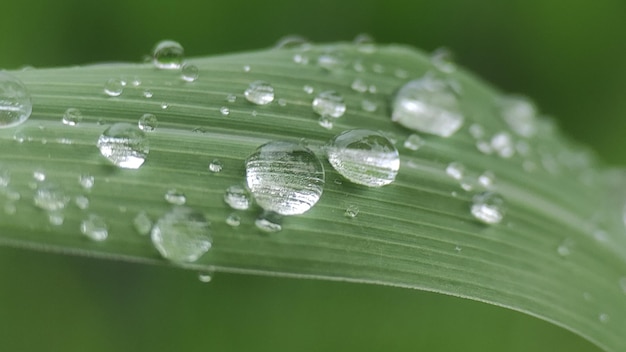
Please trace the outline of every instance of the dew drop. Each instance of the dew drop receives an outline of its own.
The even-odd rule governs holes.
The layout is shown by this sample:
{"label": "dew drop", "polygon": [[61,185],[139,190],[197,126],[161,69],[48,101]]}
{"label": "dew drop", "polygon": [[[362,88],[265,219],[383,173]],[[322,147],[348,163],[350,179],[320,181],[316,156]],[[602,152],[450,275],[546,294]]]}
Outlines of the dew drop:
{"label": "dew drop", "polygon": [[0,188],[4,188],[8,187],[9,184],[11,179],[11,176],[10,172],[7,168],[0,164]]}
{"label": "dew drop", "polygon": [[165,110],[169,108],[170,106],[171,105],[166,102],[162,102],[160,106],[162,110]]}
{"label": "dew drop", "polygon": [[402,86],[395,95],[392,102],[392,121],[396,122],[410,129],[421,132],[437,135],[443,137],[449,137],[455,133],[463,124],[464,118],[458,105],[458,100],[455,94],[446,82],[437,79],[429,76],[423,78],[411,81]]}
{"label": "dew drop", "polygon": [[415,134],[410,134],[404,142],[403,146],[407,149],[415,151],[422,147],[425,143],[425,142],[419,135]]}
{"label": "dew drop", "polygon": [[393,182],[399,170],[400,162],[398,151],[390,140],[380,133],[363,129],[347,130],[334,137],[326,147],[327,156],[330,163],[342,176],[355,183],[372,187],[384,186]]}
{"label": "dew drop", "polygon": [[121,80],[116,78],[112,78],[108,80],[107,80],[104,87],[104,91],[108,96],[113,97],[117,97],[121,95],[123,91],[124,87]]}
{"label": "dew drop", "polygon": [[478,182],[479,184],[487,189],[493,189],[495,185],[496,176],[493,172],[487,170],[487,171],[483,172],[478,178]]}
{"label": "dew drop", "polygon": [[358,206],[354,205],[349,205],[346,209],[344,213],[344,216],[348,218],[356,218],[359,213],[359,209]]}
{"label": "dew drop", "polygon": [[358,50],[363,53],[370,54],[375,52],[376,48],[375,43],[375,41],[370,35],[363,33],[357,35],[353,41],[353,43],[357,45]]}
{"label": "dew drop", "polygon": [[567,257],[571,255],[572,253],[573,247],[575,246],[575,242],[571,239],[568,238],[564,240],[557,246],[557,254],[562,257]]}
{"label": "dew drop", "polygon": [[271,211],[283,215],[290,215],[301,214],[312,208],[322,195],[325,175],[322,163],[312,151],[305,147],[295,143],[280,141],[273,141],[262,145],[246,159],[245,164],[247,185],[257,204],[267,211]]}
{"label": "dew drop", "polygon": [[227,95],[225,100],[229,103],[235,103],[237,98],[236,95],[232,94],[228,94],[230,95]]}
{"label": "dew drop", "polygon": [[184,206],[174,206],[171,210],[158,219],[151,230],[151,239],[155,247],[164,258],[174,262],[194,262],[197,260],[211,248],[212,242],[210,224],[202,213]]}
{"label": "dew drop", "polygon": [[511,158],[515,153],[515,147],[512,138],[508,133],[504,132],[499,132],[492,137],[491,142],[491,146],[497,153],[500,157],[505,158]]}
{"label": "dew drop", "polygon": [[133,225],[138,234],[144,236],[149,234],[151,229],[152,229],[153,223],[148,215],[145,211],[141,211],[133,218]]}
{"label": "dew drop", "polygon": [[230,113],[230,109],[227,107],[224,106],[220,108],[220,113],[224,116],[228,116]]}
{"label": "dew drop", "polygon": [[510,96],[508,97],[501,98],[499,104],[502,116],[505,121],[514,132],[519,135],[525,137],[531,137],[537,133],[537,123],[536,118],[537,112],[533,103],[528,99],[518,96]]}
{"label": "dew drop", "polygon": [[209,272],[200,272],[202,273],[198,273],[198,280],[203,283],[208,283],[212,281],[212,276],[213,274]]}
{"label": "dew drop", "polygon": [[465,167],[462,163],[458,162],[452,162],[447,165],[446,170],[446,174],[452,178],[457,180],[461,180],[464,176],[465,172]]}
{"label": "dew drop", "polygon": [[107,239],[108,235],[108,227],[106,223],[103,218],[97,215],[91,214],[86,218],[82,221],[80,225],[80,229],[81,233],[90,239],[94,241],[103,241]]}
{"label": "dew drop", "polygon": [[269,211],[264,211],[255,221],[255,226],[260,230],[267,233],[274,233],[282,231],[282,218],[277,214],[273,212]]}
{"label": "dew drop", "polygon": [[227,225],[231,226],[232,227],[236,227],[240,226],[241,222],[241,220],[240,216],[234,213],[232,213],[228,215],[225,221]]}
{"label": "dew drop", "polygon": [[374,112],[377,110],[378,106],[378,104],[368,99],[363,99],[361,102],[361,109],[364,111],[370,112]]}
{"label": "dew drop", "polygon": [[105,130],[100,136],[96,144],[102,155],[115,165],[121,168],[134,169],[138,169],[145,161],[149,152],[149,146],[144,132],[137,127],[127,123],[116,123]]}
{"label": "dew drop", "polygon": [[156,68],[161,69],[180,69],[183,62],[184,56],[184,50],[181,44],[175,41],[169,40],[165,40],[157,43],[153,51],[153,63]]}
{"label": "dew drop", "polygon": [[606,313],[600,313],[598,317],[599,321],[602,323],[608,323],[610,320],[610,316]]}
{"label": "dew drop", "polygon": [[76,205],[79,209],[84,210],[88,208],[89,206],[89,199],[86,197],[81,195],[76,197],[75,197],[74,201]]}
{"label": "dew drop", "polygon": [[249,208],[251,201],[250,196],[247,190],[242,186],[238,185],[234,185],[227,188],[224,194],[224,201],[233,209],[241,210],[245,210]]}
{"label": "dew drop", "polygon": [[328,130],[332,129],[334,125],[333,123],[333,119],[329,117],[325,116],[320,116],[318,120],[318,124],[322,127]]}
{"label": "dew drop", "polygon": [[64,216],[62,212],[49,212],[48,215],[48,220],[51,225],[55,226],[59,226],[63,224],[64,220]]}
{"label": "dew drop", "polygon": [[277,102],[279,106],[283,107],[287,105],[287,101],[286,100],[281,98],[280,100],[279,98]]}
{"label": "dew drop", "polygon": [[361,93],[363,93],[367,92],[368,87],[367,83],[362,80],[357,78],[352,82],[351,87],[354,91]]}
{"label": "dew drop", "polygon": [[501,222],[506,212],[505,204],[503,198],[495,192],[489,191],[477,194],[473,198],[471,208],[471,214],[478,220],[487,224],[497,224]]}
{"label": "dew drop", "polygon": [[186,198],[185,194],[175,189],[170,189],[165,193],[164,198],[168,203],[175,205],[184,205],[186,202]]}
{"label": "dew drop", "polygon": [[75,108],[68,108],[65,112],[62,119],[62,123],[69,126],[76,126],[82,121],[83,117],[82,113],[79,109]]}
{"label": "dew drop", "polygon": [[62,189],[57,186],[53,184],[42,184],[37,187],[33,198],[35,206],[47,211],[53,212],[54,211],[60,211],[64,209],[70,200],[70,198]]}
{"label": "dew drop", "polygon": [[339,56],[335,54],[331,53],[327,53],[319,56],[317,60],[317,65],[322,68],[326,70],[331,71],[337,70],[345,67],[345,61]]}
{"label": "dew drop", "polygon": [[309,63],[309,59],[308,56],[298,53],[296,54],[294,54],[293,59],[292,59],[294,63],[302,65],[306,65]]}
{"label": "dew drop", "polygon": [[189,64],[185,64],[182,66],[181,73],[181,77],[184,81],[189,82],[193,82],[197,80],[199,76],[199,70],[196,65]]}
{"label": "dew drop", "polygon": [[440,71],[446,73],[452,73],[456,70],[456,66],[454,62],[454,55],[449,49],[445,48],[439,48],[431,53],[430,58],[431,64]]}
{"label": "dew drop", "polygon": [[79,183],[82,188],[86,190],[90,190],[94,185],[95,181],[95,177],[89,174],[81,174],[78,179]]}
{"label": "dew drop", "polygon": [[46,175],[44,171],[40,169],[38,169],[33,172],[33,177],[36,181],[41,182],[45,181],[46,179]]}
{"label": "dew drop", "polygon": [[271,103],[274,99],[274,89],[268,82],[262,81],[256,81],[251,83],[244,93],[245,98],[250,102],[257,105],[265,105]]}
{"label": "dew drop", "polygon": [[327,116],[335,118],[339,118],[344,114],[346,110],[346,106],[343,97],[338,93],[334,91],[325,91],[318,94],[315,98],[312,103],[312,107],[314,112],[322,116]]}
{"label": "dew drop", "polygon": [[249,65],[244,65],[243,67],[243,71],[246,72],[250,72],[251,70],[251,66]]}
{"label": "dew drop", "polygon": [[223,167],[223,163],[218,159],[213,159],[209,164],[209,171],[213,173],[218,173],[222,171]]}
{"label": "dew drop", "polygon": [[32,105],[31,96],[22,82],[17,78],[5,72],[0,72],[0,129],[14,127],[24,123],[30,116],[32,112]]}
{"label": "dew drop", "polygon": [[142,115],[138,121],[138,128],[145,132],[152,132],[156,129],[158,125],[158,121],[155,115],[153,114],[147,113]]}
{"label": "dew drop", "polygon": [[153,92],[150,90],[144,90],[143,92],[143,96],[148,99],[153,97]]}

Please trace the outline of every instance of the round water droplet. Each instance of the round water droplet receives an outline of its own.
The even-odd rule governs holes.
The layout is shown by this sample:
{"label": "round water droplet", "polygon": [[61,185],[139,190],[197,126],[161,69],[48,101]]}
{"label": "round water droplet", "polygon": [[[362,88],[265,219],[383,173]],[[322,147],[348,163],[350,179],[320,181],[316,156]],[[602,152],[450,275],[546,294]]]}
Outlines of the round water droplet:
{"label": "round water droplet", "polygon": [[338,93],[334,91],[324,91],[316,96],[312,103],[313,111],[322,116],[327,116],[335,118],[339,118],[345,113],[346,109],[346,105],[342,96]]}
{"label": "round water droplet", "polygon": [[411,134],[405,141],[403,145],[403,146],[407,149],[415,151],[422,147],[425,143],[425,142],[421,137],[416,134]]}
{"label": "round water droplet", "polygon": [[145,137],[145,133],[135,126],[127,123],[116,123],[104,131],[98,140],[97,145],[102,155],[115,165],[121,168],[138,169],[144,162],[148,155],[149,151],[148,142]]}
{"label": "round water droplet", "polygon": [[156,116],[153,114],[147,113],[142,115],[138,121],[138,128],[145,132],[152,132],[156,129],[158,125],[158,121]]}
{"label": "round water droplet", "polygon": [[512,138],[507,132],[501,132],[494,135],[491,140],[491,146],[497,153],[500,157],[505,158],[511,158],[515,153],[515,147]]}
{"label": "round water droplet", "polygon": [[224,116],[228,116],[230,113],[230,109],[227,107],[221,107],[220,109],[220,113]]}
{"label": "round water droplet", "polygon": [[269,211],[264,211],[255,221],[255,226],[260,230],[267,233],[274,233],[282,231],[282,218],[277,214],[273,212]]}
{"label": "round water droplet", "polygon": [[108,235],[108,227],[104,219],[99,216],[91,214],[81,222],[80,229],[81,233],[90,239],[96,241],[103,241],[107,239]]}
{"label": "round water droplet", "polygon": [[189,64],[185,64],[182,66],[181,73],[181,77],[184,81],[189,82],[193,82],[197,80],[199,76],[199,70],[196,65]]}
{"label": "round water droplet", "polygon": [[567,238],[560,243],[557,248],[557,254],[562,257],[566,257],[571,255],[575,245],[575,242],[571,239]]}
{"label": "round water droplet", "polygon": [[257,105],[265,105],[271,103],[274,99],[274,88],[268,83],[264,81],[256,81],[251,83],[244,93],[245,98],[250,102]]}
{"label": "round water droplet", "polygon": [[537,111],[533,103],[528,99],[518,96],[510,96],[508,97],[501,98],[499,105],[503,119],[516,134],[525,137],[531,137],[537,133]]}
{"label": "round water droplet", "polygon": [[123,92],[124,86],[121,80],[116,78],[112,78],[108,80],[107,80],[104,86],[104,91],[108,96],[112,97],[116,97],[120,96]]}
{"label": "round water droplet", "polygon": [[32,112],[32,105],[31,96],[22,82],[17,78],[5,72],[0,72],[0,128],[10,128],[21,124],[29,118]]}
{"label": "round water droplet", "polygon": [[329,130],[333,128],[333,119],[329,117],[325,116],[320,116],[318,120],[318,124],[322,127]]}
{"label": "round water droplet", "polygon": [[457,180],[461,180],[463,178],[465,171],[465,167],[462,163],[458,162],[451,162],[446,168],[446,174],[451,177]]}
{"label": "round water droplet", "polygon": [[209,171],[213,173],[218,173],[222,171],[223,167],[223,163],[218,159],[213,159],[209,164]]}
{"label": "round water droplet", "polygon": [[145,211],[140,211],[142,212],[137,213],[133,220],[133,225],[138,234],[142,235],[148,235],[153,226],[153,222]]}
{"label": "round water droplet", "polygon": [[400,158],[397,150],[391,141],[380,133],[363,129],[347,130],[334,137],[327,146],[326,151],[329,162],[342,176],[355,183],[372,187],[378,187],[392,183],[395,179],[400,166]]}
{"label": "round water droplet", "polygon": [[94,185],[95,181],[95,177],[89,174],[82,174],[80,175],[79,176],[79,183],[82,188],[86,190],[90,190]]}
{"label": "round water droplet", "polygon": [[65,112],[62,119],[62,123],[69,126],[76,126],[82,121],[83,117],[82,113],[79,109],[75,108],[68,108]]}
{"label": "round water droplet", "polygon": [[149,98],[148,99],[153,97],[153,92],[150,90],[144,90],[143,95],[145,98]]}
{"label": "round water droplet", "polygon": [[456,66],[454,62],[454,55],[449,49],[445,48],[439,48],[431,53],[430,59],[432,64],[440,71],[446,73],[452,73],[456,70]]}
{"label": "round water droplet", "polygon": [[231,208],[239,210],[245,210],[249,208],[251,201],[250,196],[247,190],[242,186],[238,185],[234,185],[227,188],[224,195],[224,200]]}
{"label": "round water droplet", "polygon": [[483,172],[478,178],[478,182],[479,184],[487,189],[493,189],[495,185],[496,176],[493,172],[487,170],[487,171]]}
{"label": "round water droplet", "polygon": [[212,276],[213,274],[209,272],[202,272],[198,274],[198,280],[203,283],[208,283],[212,281]]}
{"label": "round water droplet", "polygon": [[88,208],[89,206],[89,199],[86,197],[81,195],[76,197],[75,197],[74,201],[76,205],[79,209],[84,210]]}
{"label": "round water droplet", "polygon": [[228,94],[225,100],[230,103],[232,103],[236,102],[237,96],[233,94],[229,94],[229,96]]}
{"label": "round water droplet", "polygon": [[244,65],[243,67],[243,71],[246,72],[250,72],[251,70],[251,66],[249,65]]}
{"label": "round water droplet", "polygon": [[161,69],[180,69],[183,62],[184,56],[184,50],[182,46],[177,42],[170,40],[165,40],[158,43],[155,47],[153,51],[153,63],[156,68]]}
{"label": "round water droplet", "polygon": [[310,42],[305,38],[301,36],[297,35],[290,35],[282,38],[278,40],[274,47],[276,49],[305,49],[310,46]]}
{"label": "round water droplet", "polygon": [[378,104],[368,99],[363,99],[361,102],[361,107],[363,111],[371,112],[375,112],[377,110],[378,106]]}
{"label": "round water droplet", "polygon": [[501,196],[494,192],[488,191],[474,195],[471,207],[471,214],[478,220],[487,224],[497,224],[501,222],[506,212],[505,202]]}
{"label": "round water droplet", "polygon": [[54,226],[59,226],[63,224],[64,220],[64,216],[62,212],[49,212],[48,215],[48,219],[50,224]]}
{"label": "round water droplet", "polygon": [[39,185],[36,190],[33,199],[35,206],[50,212],[59,211],[63,210],[71,199],[62,189],[55,185],[46,183]]}
{"label": "round water droplet", "polygon": [[278,105],[283,107],[287,105],[287,101],[286,100],[281,98],[282,99],[278,99],[277,104],[278,102]]}
{"label": "round water droplet", "polygon": [[175,189],[170,189],[165,193],[164,197],[167,202],[174,205],[184,205],[186,202],[186,198],[185,194]]}
{"label": "round water droplet", "polygon": [[600,313],[598,318],[601,323],[608,323],[610,320],[610,316],[606,313]]}
{"label": "round water droplet", "polygon": [[303,85],[303,91],[308,94],[312,94],[314,92],[314,88],[313,87],[309,85],[305,85],[304,87]]}
{"label": "round water droplet", "polygon": [[312,151],[305,147],[295,143],[280,141],[273,141],[260,146],[255,152],[248,156],[245,162],[247,185],[257,204],[267,211],[271,211],[284,215],[290,215],[301,214],[309,210],[321,197],[324,184],[324,171],[322,163]]}
{"label": "round water droplet", "polygon": [[470,126],[469,129],[470,134],[476,139],[480,139],[484,137],[485,135],[485,133],[484,128],[480,125],[475,123]]}
{"label": "round water droplet", "polygon": [[354,218],[358,216],[359,210],[358,206],[354,205],[349,205],[346,209],[344,213],[344,216],[348,218]]}
{"label": "round water droplet", "polygon": [[429,76],[411,81],[402,86],[395,95],[392,102],[392,120],[410,129],[443,137],[450,137],[462,126],[464,118],[459,106],[457,96],[446,82]]}
{"label": "round water droplet", "polygon": [[319,56],[317,60],[317,65],[325,70],[332,71],[344,68],[346,64],[342,57],[334,53],[327,53]]}
{"label": "round water droplet", "polygon": [[176,206],[157,220],[151,231],[151,239],[155,247],[164,258],[174,262],[193,262],[197,260],[211,248],[212,243],[210,223],[208,222],[203,214],[190,208],[182,206]]}
{"label": "round water droplet", "polygon": [[234,213],[228,215],[225,221],[226,223],[227,224],[232,227],[236,227],[240,226],[241,222],[241,220],[240,216]]}
{"label": "round water droplet", "polygon": [[352,82],[351,87],[354,91],[361,93],[363,93],[367,92],[368,88],[368,86],[366,82],[365,82],[361,79],[357,78]]}
{"label": "round water droplet", "polygon": [[376,48],[375,43],[375,41],[370,35],[363,33],[357,35],[353,41],[353,43],[357,45],[358,50],[363,53],[370,54],[375,52]]}

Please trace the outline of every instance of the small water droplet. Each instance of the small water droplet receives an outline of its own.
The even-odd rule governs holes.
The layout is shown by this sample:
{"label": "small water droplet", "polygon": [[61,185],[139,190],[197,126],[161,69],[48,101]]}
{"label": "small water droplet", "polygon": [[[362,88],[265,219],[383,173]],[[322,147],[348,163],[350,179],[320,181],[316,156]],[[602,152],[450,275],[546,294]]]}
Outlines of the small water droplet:
{"label": "small water droplet", "polygon": [[189,82],[193,82],[197,80],[199,76],[199,70],[196,65],[189,64],[185,64],[182,66],[181,73],[181,77],[184,81]]}
{"label": "small water droplet", "polygon": [[49,212],[48,215],[48,220],[51,225],[55,226],[59,226],[63,224],[64,220],[64,216],[62,212]]}
{"label": "small water droplet", "polygon": [[262,145],[246,158],[245,163],[247,186],[259,206],[266,210],[275,212],[284,215],[292,215],[301,214],[309,210],[318,201],[322,194],[325,178],[323,165],[314,153],[307,148],[295,143],[280,141],[273,141]]}
{"label": "small water droplet", "polygon": [[111,78],[105,82],[104,88],[104,92],[109,96],[112,97],[116,97],[120,96],[123,92],[124,86],[121,80],[116,78]]}
{"label": "small water droplet", "polygon": [[346,64],[342,57],[334,53],[326,53],[319,56],[317,60],[317,65],[322,68],[326,70],[331,71],[342,69]]}
{"label": "small water droplet", "polygon": [[224,201],[233,209],[241,210],[245,210],[249,208],[251,201],[250,196],[247,190],[243,186],[237,185],[232,185],[225,190],[224,197]]}
{"label": "small water droplet", "polygon": [[148,142],[145,137],[145,133],[137,127],[127,123],[116,123],[105,130],[100,136],[98,140],[97,145],[102,155],[115,165],[122,168],[137,169],[145,162],[149,152],[149,147]]}
{"label": "small water droplet", "polygon": [[240,216],[234,213],[232,213],[228,215],[225,221],[226,223],[227,224],[232,227],[236,227],[240,226],[241,222],[241,220]]}
{"label": "small water droplet", "polygon": [[281,98],[282,99],[278,99],[277,104],[278,102],[278,105],[283,107],[287,105],[287,101],[286,100]]}
{"label": "small water droplet", "polygon": [[361,79],[357,78],[352,82],[351,87],[354,91],[361,93],[363,93],[367,92],[368,86],[366,82],[365,82]]}
{"label": "small water droplet", "polygon": [[170,106],[171,105],[166,102],[162,102],[164,103],[161,103],[160,108],[161,106],[161,109],[165,110],[169,108]]}
{"label": "small water droplet", "polygon": [[133,218],[133,225],[138,234],[144,236],[149,234],[153,226],[153,222],[145,211],[141,211]]}
{"label": "small water droplet", "polygon": [[349,205],[346,209],[344,213],[344,216],[348,218],[356,218],[359,213],[359,209],[358,206],[354,205]]}
{"label": "small water droplet", "polygon": [[256,81],[251,83],[244,93],[245,98],[250,102],[257,105],[265,105],[271,103],[275,97],[274,93],[274,89],[268,82],[262,81]]}
{"label": "small water droplet", "polygon": [[99,216],[91,213],[88,217],[81,222],[80,229],[81,233],[90,239],[94,241],[103,241],[107,239],[108,235],[108,227],[106,223],[103,218]]}
{"label": "small water droplet", "polygon": [[79,209],[84,210],[88,208],[89,206],[89,199],[86,197],[81,195],[75,197],[74,201],[76,205]]}
{"label": "small water droplet", "polygon": [[450,137],[462,126],[464,118],[458,104],[458,99],[447,83],[429,76],[411,81],[402,86],[395,95],[392,102],[392,120],[412,130],[437,135],[441,137]]}
{"label": "small water droplet", "polygon": [[165,193],[164,198],[168,203],[175,205],[184,205],[186,202],[186,198],[185,194],[181,192],[176,189],[170,189]]}
{"label": "small water droplet", "polygon": [[308,85],[304,85],[303,87],[303,91],[308,94],[312,94],[314,92],[314,88],[312,86]]}
{"label": "small water droplet", "polygon": [[230,95],[227,95],[225,100],[230,103],[232,103],[236,102],[237,96],[233,94],[228,94]]}
{"label": "small water droplet", "polygon": [[383,65],[379,64],[374,64],[372,67],[372,71],[376,73],[381,74],[385,72],[385,67]]}
{"label": "small water droplet", "polygon": [[561,242],[557,247],[557,254],[562,257],[566,257],[572,254],[573,249],[575,245],[575,243],[572,239],[568,238],[567,238]]}
{"label": "small water droplet", "polygon": [[75,108],[68,108],[65,112],[62,119],[62,123],[69,126],[76,126],[82,121],[83,117],[82,113],[79,109]]}
{"label": "small water droplet", "polygon": [[313,111],[322,116],[327,116],[335,118],[339,118],[344,114],[346,110],[346,106],[343,97],[338,93],[334,91],[325,91],[318,94],[315,98],[312,103]]}
{"label": "small water droplet", "polygon": [[357,35],[353,41],[353,43],[357,45],[358,50],[363,53],[370,54],[374,53],[376,49],[375,41],[370,35],[363,33]]}
{"label": "small water droplet", "polygon": [[9,169],[4,166],[0,163],[0,188],[4,188],[8,187],[9,184],[11,179],[11,175]]}
{"label": "small water droplet", "polygon": [[404,79],[408,78],[409,77],[409,73],[406,70],[402,69],[396,69],[394,72],[394,74],[397,78]]}
{"label": "small water droplet", "polygon": [[480,139],[484,137],[485,135],[485,131],[483,127],[481,125],[474,123],[469,127],[469,131],[471,136],[476,139]]}
{"label": "small water droplet", "polygon": [[134,76],[130,81],[131,85],[135,87],[139,87],[140,86],[142,82],[140,78],[136,76]]}
{"label": "small water droplet", "polygon": [[487,224],[497,224],[501,222],[505,214],[506,210],[504,199],[498,194],[494,192],[489,191],[477,194],[473,197],[471,209],[471,214],[478,220]]}
{"label": "small water droplet", "polygon": [[375,112],[377,110],[378,106],[378,104],[368,99],[363,99],[361,102],[361,107],[363,111],[371,112]]}
{"label": "small water droplet", "polygon": [[30,94],[23,83],[17,78],[5,72],[0,72],[0,129],[14,127],[19,125],[26,121],[30,116],[32,112],[32,103]]}
{"label": "small water droplet", "polygon": [[494,135],[491,140],[491,147],[497,152],[500,157],[505,158],[511,158],[515,153],[515,147],[512,138],[507,132],[501,132]]}
{"label": "small water droplet", "polygon": [[329,130],[333,128],[333,119],[326,116],[320,116],[318,120],[318,124],[322,127]]}
{"label": "small water droplet", "polygon": [[453,179],[460,180],[464,177],[465,171],[465,167],[462,163],[458,162],[453,162],[449,163],[445,170],[447,175],[453,178]]}
{"label": "small water droplet", "polygon": [[452,73],[456,70],[456,66],[454,62],[454,56],[452,52],[448,49],[443,47],[437,49],[431,53],[430,58],[431,63],[440,71],[448,74]]}
{"label": "small water droplet", "polygon": [[273,212],[269,211],[264,211],[255,221],[255,226],[260,230],[267,233],[274,233],[282,231],[282,218],[277,214]]}
{"label": "small water droplet", "polygon": [[158,42],[153,50],[153,63],[156,68],[161,69],[171,69],[173,70],[180,69],[184,59],[184,49],[181,44],[175,41],[169,40],[165,40]]}
{"label": "small water droplet", "polygon": [[33,172],[33,177],[36,181],[41,182],[45,181],[46,179],[46,175],[44,171],[39,169]]}
{"label": "small water droplet", "polygon": [[496,177],[494,173],[488,170],[484,172],[478,177],[478,182],[479,184],[487,189],[493,189],[495,185],[495,183]]}
{"label": "small water droplet", "polygon": [[51,212],[56,211],[60,211],[64,209],[70,200],[70,197],[62,189],[57,186],[53,184],[46,183],[38,186],[35,192],[33,199],[35,206],[40,208]]}
{"label": "small water droplet", "polygon": [[223,163],[218,159],[213,159],[209,164],[209,171],[213,173],[218,173],[222,171],[223,167]]}
{"label": "small water droplet", "polygon": [[598,318],[601,323],[608,323],[610,320],[610,316],[606,313],[600,313]]}
{"label": "small water droplet", "polygon": [[503,118],[512,130],[517,134],[524,137],[532,137],[537,131],[537,121],[536,116],[537,112],[533,103],[528,99],[518,96],[510,96],[508,97],[501,98],[499,104]]}
{"label": "small water droplet", "polygon": [[14,141],[18,142],[16,143],[21,143],[25,142],[27,137],[26,136],[22,131],[16,131],[13,137]]}
{"label": "small water droplet", "polygon": [[295,53],[297,54],[294,54],[293,59],[292,59],[294,63],[302,65],[306,65],[309,63],[309,59],[308,56],[299,53]]}
{"label": "small water droplet", "polygon": [[153,114],[147,113],[142,115],[138,121],[138,128],[145,132],[152,132],[156,129],[158,125],[158,121],[156,116]]}
{"label": "small water droplet", "polygon": [[230,109],[227,107],[224,106],[220,108],[220,113],[224,116],[228,116],[230,113]]}
{"label": "small water droplet", "polygon": [[400,165],[400,161],[398,151],[390,140],[380,133],[363,129],[347,130],[334,137],[329,143],[326,149],[327,156],[330,163],[342,176],[355,183],[372,187],[378,187],[392,183],[397,175]]}
{"label": "small water droplet", "polygon": [[208,283],[212,281],[212,276],[213,274],[209,272],[200,272],[202,273],[198,273],[198,280],[203,283]]}
{"label": "small water droplet", "polygon": [[194,262],[197,260],[210,249],[212,245],[211,230],[210,224],[202,213],[184,206],[174,206],[171,210],[158,219],[151,230],[151,239],[155,247],[164,258],[174,262]]}
{"label": "small water droplet", "polygon": [[425,142],[419,135],[415,134],[410,134],[404,142],[403,146],[407,149],[415,151],[422,147],[425,143]]}
{"label": "small water droplet", "polygon": [[79,183],[82,188],[86,190],[90,190],[94,185],[95,181],[95,177],[89,174],[81,174],[78,179]]}
{"label": "small water droplet", "polygon": [[148,99],[153,97],[153,92],[150,90],[147,89],[143,91],[143,96]]}
{"label": "small water droplet", "polygon": [[243,67],[243,71],[246,72],[250,72],[251,70],[251,66],[249,65],[244,65]]}

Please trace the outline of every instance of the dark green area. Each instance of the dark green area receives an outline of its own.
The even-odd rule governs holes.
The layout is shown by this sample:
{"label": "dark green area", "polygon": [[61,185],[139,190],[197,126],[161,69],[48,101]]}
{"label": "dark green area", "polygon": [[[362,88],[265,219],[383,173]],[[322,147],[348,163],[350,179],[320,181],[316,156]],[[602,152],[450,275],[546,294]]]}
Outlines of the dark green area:
{"label": "dark green area", "polygon": [[[297,33],[316,41],[351,40],[357,33],[368,32],[380,42],[400,42],[431,50],[442,45],[454,49],[458,62],[505,91],[525,93],[535,99],[544,113],[554,116],[572,137],[592,146],[608,162],[624,165],[623,132],[626,128],[626,2],[620,0],[590,1],[498,1],[492,0],[404,1],[256,1],[61,1],[38,2],[33,0],[3,4],[0,25],[0,67],[11,69],[29,64],[38,67],[76,65],[104,61],[139,61],[159,39],[171,38],[183,43],[189,56],[242,51],[270,46],[281,36]],[[212,284],[201,284],[187,271],[1,249],[0,254],[0,277],[4,278],[0,292],[0,350],[13,351],[57,350],[120,351],[126,350],[307,351],[359,350],[490,351],[590,351],[592,346],[552,326],[512,312],[472,302],[415,291],[350,284],[221,275]]]}

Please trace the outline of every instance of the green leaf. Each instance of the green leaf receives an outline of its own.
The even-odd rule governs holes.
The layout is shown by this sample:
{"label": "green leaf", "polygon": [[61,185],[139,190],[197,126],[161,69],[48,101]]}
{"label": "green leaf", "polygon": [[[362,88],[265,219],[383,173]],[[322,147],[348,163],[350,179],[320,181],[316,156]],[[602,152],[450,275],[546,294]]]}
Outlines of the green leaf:
{"label": "green leaf", "polygon": [[[462,70],[436,74],[458,84],[465,121],[461,130],[449,138],[420,134],[426,144],[414,152],[402,144],[414,132],[390,121],[390,98],[406,82],[435,69],[427,56],[413,49],[394,45],[376,47],[372,53],[345,43],[310,48],[273,50],[187,60],[199,68],[200,79],[192,83],[181,80],[179,71],[158,70],[148,64],[107,64],[84,67],[14,71],[30,90],[34,105],[32,117],[19,127],[0,130],[1,162],[12,178],[3,196],[4,212],[0,218],[0,244],[142,262],[165,264],[148,237],[137,234],[132,221],[143,210],[155,221],[172,207],[163,198],[172,187],[185,193],[189,207],[201,210],[212,223],[213,248],[197,261],[181,266],[200,270],[315,278],[408,287],[478,300],[530,314],[568,329],[608,351],[623,351],[626,345],[622,327],[626,326],[626,297],[619,281],[626,273],[626,238],[622,216],[624,175],[600,166],[591,153],[562,137],[547,119],[538,120],[538,135],[529,139],[514,135],[497,109],[500,93]],[[261,209],[240,211],[241,225],[233,228],[224,221],[233,211],[222,201],[226,187],[244,182],[244,159],[260,145],[271,140],[305,141],[322,157],[322,146],[337,133],[354,128],[378,129],[397,141],[402,166],[395,183],[377,189],[356,185],[343,178],[325,161],[326,183],[321,201],[305,214],[284,219],[282,232],[267,235],[253,225]],[[137,170],[117,169],[100,155],[95,141],[112,122],[136,122],[145,112],[157,115],[159,127],[149,134],[150,152],[145,164]],[[70,197],[88,197],[90,206],[84,211],[72,202],[64,211],[62,225],[52,225],[47,214],[32,204],[37,183],[32,174],[40,171]],[[488,169],[496,175],[497,191],[504,197],[508,211],[503,221],[494,225],[481,224],[470,213],[473,197],[482,191],[475,178]],[[310,105],[315,93],[332,89],[344,96],[348,111],[328,130],[321,127]],[[509,158],[479,152],[469,129],[474,123],[483,127],[488,138],[503,131],[514,137],[519,152]],[[242,95],[247,86],[258,79],[272,83],[277,99],[266,107],[250,104]],[[95,243],[80,234],[80,224],[92,213],[107,222],[109,238]],[[128,81],[121,97],[108,97],[103,90],[105,82],[113,77]],[[462,183],[448,176],[445,169],[450,162],[464,163],[467,176]],[[67,108],[79,108],[85,118],[75,127],[60,122]],[[338,65],[329,70],[317,66],[316,59],[326,53],[336,56]],[[88,191],[80,187],[79,175],[94,175],[95,185]],[[356,78],[366,83],[370,92],[360,93],[350,87]],[[223,162],[222,172],[210,172],[207,165],[216,158]],[[343,215],[349,205],[360,209],[355,219]],[[361,109],[364,98],[378,107],[372,112]],[[308,64],[293,62],[295,53],[307,58]],[[307,95],[303,86],[311,86],[315,92]],[[226,101],[229,94],[237,95],[235,102]],[[230,110],[226,116],[219,111],[223,106]]]}

